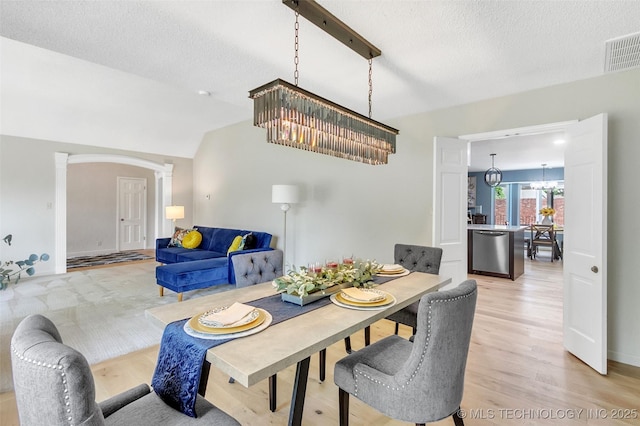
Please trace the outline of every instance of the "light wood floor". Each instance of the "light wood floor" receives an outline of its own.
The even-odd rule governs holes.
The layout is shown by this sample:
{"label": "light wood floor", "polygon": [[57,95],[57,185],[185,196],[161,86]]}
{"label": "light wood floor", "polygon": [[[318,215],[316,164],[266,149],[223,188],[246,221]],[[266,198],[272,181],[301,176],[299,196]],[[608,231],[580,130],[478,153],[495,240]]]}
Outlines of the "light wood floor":
{"label": "light wood floor", "polygon": [[[466,425],[521,424],[536,425],[577,424],[604,425],[640,425],[640,369],[610,361],[608,376],[601,376],[562,348],[562,262],[551,263],[541,255],[536,261],[527,261],[525,275],[514,281],[476,276],[480,288],[466,375],[462,408],[467,415]],[[212,368],[207,393],[208,399],[246,425],[286,425],[288,416],[289,400],[295,371],[293,367],[278,374],[278,410],[272,414],[268,409],[268,393],[266,381],[248,389],[238,384],[229,384],[226,377]],[[99,401],[143,382],[150,383],[158,351],[157,346],[94,365],[93,369]],[[305,425],[338,425],[337,387],[333,384],[332,367],[335,361],[345,356],[344,345],[340,343],[328,348],[327,380],[323,383],[318,382],[317,355],[312,360],[303,421]],[[405,423],[391,420],[351,397],[351,425],[400,425]],[[6,426],[18,424],[13,393],[0,394],[0,424]],[[372,341],[377,340],[393,332],[392,323],[382,320],[372,326]],[[362,332],[352,336],[354,348],[362,347]],[[451,418],[435,424],[453,425]],[[401,327],[401,335],[408,336],[409,330]]]}

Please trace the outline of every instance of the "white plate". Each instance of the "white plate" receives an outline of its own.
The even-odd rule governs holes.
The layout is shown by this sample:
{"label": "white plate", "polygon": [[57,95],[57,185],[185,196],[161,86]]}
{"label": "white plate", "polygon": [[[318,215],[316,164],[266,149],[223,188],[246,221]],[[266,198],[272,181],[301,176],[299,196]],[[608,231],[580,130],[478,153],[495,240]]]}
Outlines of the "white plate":
{"label": "white plate", "polygon": [[373,310],[383,310],[396,304],[397,301],[393,295],[388,296],[392,298],[392,302],[381,306],[374,306],[350,305],[342,303],[336,299],[336,294],[330,296],[331,301],[338,306],[350,309],[359,310],[366,310],[364,311]]}
{"label": "white plate", "polygon": [[268,327],[271,323],[273,319],[271,314],[263,310],[266,315],[266,318],[264,322],[258,326],[245,331],[235,333],[217,334],[202,333],[192,329],[188,324],[188,321],[184,324],[183,329],[190,336],[203,339],[214,340],[232,339],[234,338],[245,337],[262,331]]}
{"label": "white plate", "polygon": [[215,313],[221,312],[229,308],[229,306],[222,306],[224,307],[219,307],[206,312],[199,317],[198,322],[202,325],[208,327],[220,329],[238,327],[243,325],[248,324],[256,320],[259,316],[259,311],[255,309],[241,319],[231,324],[225,325],[215,321],[206,320],[205,316]]}

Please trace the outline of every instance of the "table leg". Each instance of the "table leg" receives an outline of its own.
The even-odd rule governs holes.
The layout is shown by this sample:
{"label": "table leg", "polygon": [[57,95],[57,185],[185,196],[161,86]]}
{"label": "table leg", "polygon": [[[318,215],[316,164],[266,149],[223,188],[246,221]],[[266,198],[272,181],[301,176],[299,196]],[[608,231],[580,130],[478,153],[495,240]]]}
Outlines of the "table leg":
{"label": "table leg", "polygon": [[205,395],[210,369],[211,364],[207,361],[205,360],[202,367],[200,380],[198,390],[198,394],[199,394],[204,397]]}
{"label": "table leg", "polygon": [[319,377],[321,382],[325,381],[326,373],[326,349],[327,348],[323,349],[319,352]]}
{"label": "table leg", "polygon": [[300,426],[302,423],[302,418],[308,375],[310,361],[310,357],[308,357],[298,362],[291,401],[289,420],[289,426]]}

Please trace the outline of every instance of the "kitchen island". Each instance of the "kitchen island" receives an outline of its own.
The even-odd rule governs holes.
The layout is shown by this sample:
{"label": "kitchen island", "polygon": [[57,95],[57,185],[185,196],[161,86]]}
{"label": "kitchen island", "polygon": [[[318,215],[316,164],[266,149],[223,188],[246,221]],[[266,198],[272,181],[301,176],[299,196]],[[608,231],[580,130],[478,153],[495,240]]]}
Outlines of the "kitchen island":
{"label": "kitchen island", "polygon": [[474,224],[468,226],[468,273],[515,279],[524,273],[524,243],[526,226],[486,225]]}

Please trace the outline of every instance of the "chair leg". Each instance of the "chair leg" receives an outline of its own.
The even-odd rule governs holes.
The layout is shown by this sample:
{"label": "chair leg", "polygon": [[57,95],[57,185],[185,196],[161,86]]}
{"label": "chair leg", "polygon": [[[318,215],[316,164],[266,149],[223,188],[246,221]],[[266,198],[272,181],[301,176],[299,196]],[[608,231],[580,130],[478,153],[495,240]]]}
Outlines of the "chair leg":
{"label": "chair leg", "polygon": [[398,335],[399,331],[399,324],[397,321],[395,324],[395,329],[394,334],[397,335]]}
{"label": "chair leg", "polygon": [[348,426],[349,422],[349,393],[340,388],[339,391],[339,422],[340,426]]}
{"label": "chair leg", "polygon": [[276,411],[277,389],[277,375],[275,374],[269,377],[269,407],[271,412],[275,412]]}
{"label": "chair leg", "polygon": [[346,337],[344,340],[345,344],[345,349],[348,354],[350,354],[352,353],[351,342],[350,337]]}
{"label": "chair leg", "polygon": [[364,330],[365,346],[369,346],[370,344],[370,337],[371,335],[370,330],[370,326],[366,326]]}
{"label": "chair leg", "polygon": [[459,414],[460,408],[454,412],[452,416],[454,421],[455,426],[464,426],[464,423],[462,418]]}
{"label": "chair leg", "polygon": [[178,293],[177,298],[178,302],[181,302],[183,299],[183,293]]}
{"label": "chair leg", "polygon": [[164,293],[164,287],[160,286],[159,287],[159,293],[160,297],[163,297]]}

